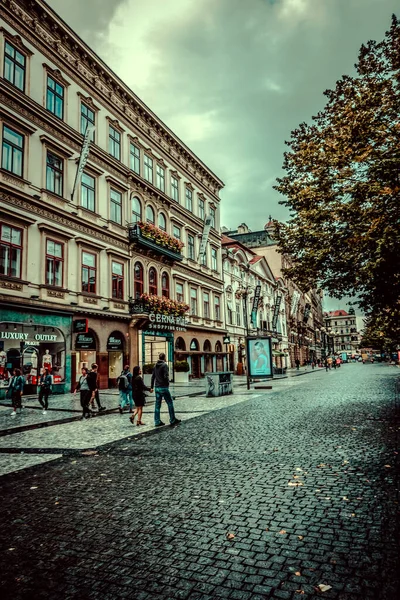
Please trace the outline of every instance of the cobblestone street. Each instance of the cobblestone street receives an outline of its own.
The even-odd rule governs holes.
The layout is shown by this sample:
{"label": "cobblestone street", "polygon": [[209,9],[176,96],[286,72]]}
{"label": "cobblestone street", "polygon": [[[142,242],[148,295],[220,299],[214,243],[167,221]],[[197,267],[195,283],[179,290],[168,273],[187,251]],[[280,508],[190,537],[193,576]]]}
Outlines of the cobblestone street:
{"label": "cobblestone street", "polygon": [[[395,399],[395,383],[400,371],[385,364],[362,365],[357,362],[327,373],[323,370],[302,377],[273,382],[273,391],[257,390],[248,395],[242,387],[229,404],[216,403],[213,411],[199,405],[209,400],[190,398],[176,401],[177,415],[184,420],[178,427],[143,430],[121,429],[120,416],[113,414],[85,422],[76,422],[2,436],[0,451],[2,457],[21,452],[37,454],[39,464],[47,452],[53,460],[4,475],[0,480],[2,502],[1,521],[1,598],[154,599],[218,599],[243,600],[317,598],[344,600],[393,600],[400,595],[399,581],[398,409]],[[150,407],[144,419],[150,424],[153,420]],[[88,446],[91,430],[95,443]]]}

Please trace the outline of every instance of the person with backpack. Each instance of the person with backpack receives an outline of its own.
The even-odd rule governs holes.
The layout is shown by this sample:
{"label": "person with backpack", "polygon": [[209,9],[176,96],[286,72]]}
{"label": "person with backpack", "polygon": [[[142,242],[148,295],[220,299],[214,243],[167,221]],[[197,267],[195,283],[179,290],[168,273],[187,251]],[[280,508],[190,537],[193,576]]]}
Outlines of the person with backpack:
{"label": "person with backpack", "polygon": [[25,382],[24,378],[21,374],[21,370],[18,368],[13,369],[13,376],[10,382],[9,387],[7,391],[7,398],[11,399],[13,408],[13,413],[12,411],[11,416],[15,416],[18,409],[20,413],[22,409],[21,397],[22,399],[23,390]]}
{"label": "person with backpack", "polygon": [[[126,365],[117,380],[118,384],[120,402],[119,407],[119,411],[122,415],[125,406],[130,400],[130,393],[132,389],[132,375],[129,371],[129,365]],[[132,412],[133,410],[133,400],[132,402]]]}
{"label": "person with backpack", "polygon": [[40,387],[38,399],[43,409],[43,414],[46,414],[48,407],[48,398],[52,391],[52,377],[48,368],[45,368],[43,373],[40,378]]}
{"label": "person with backpack", "polygon": [[169,386],[169,369],[167,363],[165,362],[166,356],[164,353],[159,353],[159,360],[156,364],[153,370],[151,382],[151,389],[155,389],[156,398],[154,418],[155,420],[155,427],[159,427],[164,425],[160,418],[160,414],[162,399],[164,398],[167,404],[170,418],[170,425],[180,424],[181,420],[176,418],[174,410],[173,400],[170,393]]}

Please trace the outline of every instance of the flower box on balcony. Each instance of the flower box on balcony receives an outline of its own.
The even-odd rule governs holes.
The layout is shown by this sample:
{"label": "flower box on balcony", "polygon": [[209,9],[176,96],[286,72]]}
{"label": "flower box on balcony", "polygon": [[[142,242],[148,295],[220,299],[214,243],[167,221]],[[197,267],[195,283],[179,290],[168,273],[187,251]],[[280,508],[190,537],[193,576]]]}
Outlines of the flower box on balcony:
{"label": "flower box on balcony", "polygon": [[162,230],[149,223],[139,222],[134,224],[129,225],[129,241],[136,243],[140,247],[148,250],[152,250],[162,256],[164,256],[173,261],[180,261],[183,259],[182,252],[183,243],[168,234]]}
{"label": "flower box on balcony", "polygon": [[130,310],[131,314],[144,314],[155,313],[165,315],[172,315],[178,317],[183,317],[190,307],[187,304],[169,299],[169,298],[146,294],[142,294],[138,299],[130,301]]}

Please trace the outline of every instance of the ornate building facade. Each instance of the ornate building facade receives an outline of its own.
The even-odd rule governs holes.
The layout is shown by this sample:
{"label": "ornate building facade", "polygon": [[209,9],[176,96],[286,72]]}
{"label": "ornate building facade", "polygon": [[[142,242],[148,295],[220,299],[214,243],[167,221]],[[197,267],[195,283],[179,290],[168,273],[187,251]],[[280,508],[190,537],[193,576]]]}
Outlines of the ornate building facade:
{"label": "ornate building facade", "polygon": [[[57,392],[67,391],[74,384],[82,366],[98,361],[101,387],[113,385],[124,363],[138,364],[153,363],[161,350],[165,351],[171,363],[175,358],[187,358],[193,378],[203,375],[206,363],[213,369],[223,361],[223,293],[221,243],[219,228],[219,193],[224,183],[120,80],[42,0],[4,0],[0,8],[0,130],[2,149],[0,176],[0,351],[6,355],[0,385],[15,366],[22,368],[28,385],[34,389],[39,372],[49,360]],[[199,255],[206,215],[211,222],[204,253]]]}

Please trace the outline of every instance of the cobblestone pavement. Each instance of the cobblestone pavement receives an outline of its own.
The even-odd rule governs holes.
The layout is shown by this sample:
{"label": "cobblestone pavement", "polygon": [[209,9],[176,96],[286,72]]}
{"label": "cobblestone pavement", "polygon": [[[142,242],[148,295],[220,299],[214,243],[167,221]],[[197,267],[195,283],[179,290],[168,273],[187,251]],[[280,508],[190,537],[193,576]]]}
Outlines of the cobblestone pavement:
{"label": "cobblestone pavement", "polygon": [[0,581],[1,598],[168,599],[213,600],[219,598],[242,600],[317,598],[344,600],[394,600],[400,596],[399,575],[398,433],[400,426],[394,391],[398,371],[385,365],[350,364],[328,374],[323,371],[296,381],[282,381],[269,393],[260,392],[230,406],[188,419],[178,426],[162,428],[98,447],[96,451],[70,455],[0,478],[2,508],[0,515],[2,543]]}

